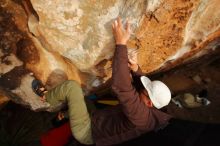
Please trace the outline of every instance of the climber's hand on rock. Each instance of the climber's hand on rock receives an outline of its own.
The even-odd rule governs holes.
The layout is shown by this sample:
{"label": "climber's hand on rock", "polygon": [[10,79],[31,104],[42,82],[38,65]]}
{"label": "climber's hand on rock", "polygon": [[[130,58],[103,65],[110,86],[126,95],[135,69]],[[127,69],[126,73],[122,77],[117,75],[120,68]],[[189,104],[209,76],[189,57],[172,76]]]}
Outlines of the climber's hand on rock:
{"label": "climber's hand on rock", "polygon": [[126,23],[126,27],[124,29],[121,18],[119,17],[118,16],[117,20],[116,20],[112,23],[112,27],[113,33],[115,40],[116,44],[126,45],[128,40],[129,40],[131,32],[130,25],[130,24],[127,19]]}
{"label": "climber's hand on rock", "polygon": [[131,71],[132,70],[134,72],[136,72],[138,69],[137,56],[137,52],[132,52],[134,53],[129,54],[128,58],[129,60],[128,65]]}

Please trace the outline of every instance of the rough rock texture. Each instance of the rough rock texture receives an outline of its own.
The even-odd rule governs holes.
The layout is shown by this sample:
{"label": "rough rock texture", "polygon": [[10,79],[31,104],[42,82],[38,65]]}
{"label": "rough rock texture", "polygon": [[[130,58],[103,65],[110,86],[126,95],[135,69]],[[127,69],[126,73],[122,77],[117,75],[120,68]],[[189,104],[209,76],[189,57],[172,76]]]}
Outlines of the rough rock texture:
{"label": "rough rock texture", "polygon": [[31,25],[35,25],[35,27],[30,27],[32,32],[38,37],[43,39],[43,46],[50,51],[54,51],[70,59],[80,70],[84,71],[88,71],[90,74],[93,67],[103,59],[109,59],[112,57],[114,45],[111,29],[111,25],[112,21],[120,14],[123,18],[130,17],[132,25],[135,29],[138,25],[143,14],[145,11],[145,0],[133,1],[135,0],[123,0],[119,1],[113,0],[106,1],[102,0],[82,1],[75,0],[71,1],[67,0],[48,1],[46,2],[43,0],[30,0],[33,6],[39,17],[39,22],[35,23],[28,23]]}
{"label": "rough rock texture", "polygon": [[51,107],[46,103],[42,103],[39,99],[33,92],[31,88],[31,83],[34,78],[38,78],[50,89],[67,79],[72,79],[77,81],[83,85],[88,92],[92,87],[102,84],[111,77],[111,60],[114,50],[114,43],[111,30],[111,23],[119,14],[124,21],[128,16],[132,23],[133,33],[128,45],[131,49],[133,48],[138,50],[139,63],[144,72],[149,73],[164,71],[213,51],[219,46],[220,28],[220,2],[217,0],[142,0],[137,1],[133,0],[92,0],[88,1],[84,0],[80,1],[76,0],[50,0],[46,1],[42,0],[1,0],[0,5],[0,55],[1,59],[0,66],[0,85],[8,91],[11,91],[17,102],[30,106],[34,110]]}

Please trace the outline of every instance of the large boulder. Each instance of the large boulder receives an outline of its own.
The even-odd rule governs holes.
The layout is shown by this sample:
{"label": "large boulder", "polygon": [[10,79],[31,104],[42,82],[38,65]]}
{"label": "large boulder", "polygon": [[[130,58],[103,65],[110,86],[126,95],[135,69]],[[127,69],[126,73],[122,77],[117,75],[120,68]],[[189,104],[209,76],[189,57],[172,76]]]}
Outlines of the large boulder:
{"label": "large boulder", "polygon": [[152,73],[164,71],[211,52],[219,46],[220,28],[220,1],[216,0],[209,1],[205,0],[121,0],[79,0],[55,0],[28,0],[24,1],[20,0],[2,0],[0,3],[0,55],[1,59],[0,66],[0,84],[9,94],[15,101],[28,106],[34,110],[46,109],[50,110],[54,109],[49,104],[41,102],[39,98],[33,92],[31,88],[31,83],[34,78],[41,80],[49,90],[67,79],[77,80],[84,88],[86,93],[95,87],[104,84],[111,76],[111,61],[114,51],[114,40],[112,35],[111,24],[120,14],[124,23],[128,17],[132,24],[133,33],[127,47],[131,50],[135,49],[138,53],[138,62],[145,73]]}

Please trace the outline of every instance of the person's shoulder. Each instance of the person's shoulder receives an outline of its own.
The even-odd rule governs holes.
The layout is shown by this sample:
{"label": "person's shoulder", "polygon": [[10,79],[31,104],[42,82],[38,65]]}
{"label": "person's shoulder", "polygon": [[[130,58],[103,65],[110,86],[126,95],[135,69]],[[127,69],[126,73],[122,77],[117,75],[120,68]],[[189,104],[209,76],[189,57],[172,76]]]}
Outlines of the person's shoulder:
{"label": "person's shoulder", "polygon": [[160,119],[158,120],[169,121],[172,117],[173,116],[161,110],[157,109],[154,107],[152,108],[148,108],[151,110],[149,111],[153,113],[151,114],[153,114],[155,118]]}

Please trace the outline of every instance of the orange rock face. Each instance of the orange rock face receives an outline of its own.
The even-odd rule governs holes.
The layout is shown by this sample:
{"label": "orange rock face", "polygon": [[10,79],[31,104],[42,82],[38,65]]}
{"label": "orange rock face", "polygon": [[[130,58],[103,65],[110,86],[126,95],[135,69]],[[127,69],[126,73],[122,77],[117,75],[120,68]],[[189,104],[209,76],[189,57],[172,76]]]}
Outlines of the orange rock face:
{"label": "orange rock face", "polygon": [[42,103],[39,99],[33,92],[31,88],[31,82],[35,78],[40,80],[50,89],[67,79],[76,80],[88,91],[95,86],[101,85],[107,81],[111,76],[111,60],[114,50],[114,42],[111,30],[111,22],[120,14],[124,21],[128,16],[132,23],[133,33],[128,45],[129,49],[138,49],[138,62],[144,72],[149,73],[164,71],[211,52],[219,46],[220,28],[220,2],[216,0],[209,1],[205,0],[144,0],[137,1],[131,0],[126,1],[122,0],[115,0],[103,1],[99,0],[91,1],[73,1],[59,0],[55,2],[51,0],[46,1],[42,0],[28,0],[24,1],[16,0],[2,0],[0,3],[0,55],[1,59],[0,68],[0,86],[4,88],[8,92],[12,93],[13,97],[18,96],[14,100],[22,104],[30,106],[33,110],[44,109],[52,110],[52,107],[46,103]]}
{"label": "orange rock face", "polygon": [[[205,52],[210,49],[214,49],[219,45],[217,45],[219,33],[219,18],[220,16],[218,3],[219,1],[187,1],[182,1],[180,0],[176,1],[168,0],[163,3],[153,12],[146,13],[144,20],[136,35],[139,43],[135,42],[140,48],[139,58],[139,62],[141,66],[145,72],[153,72],[157,70],[166,69],[181,64],[185,61],[191,59],[194,55],[199,56],[197,53],[200,52],[200,55],[204,54],[203,51]],[[209,43],[213,41],[213,46]],[[210,44],[209,46],[206,45]]]}

